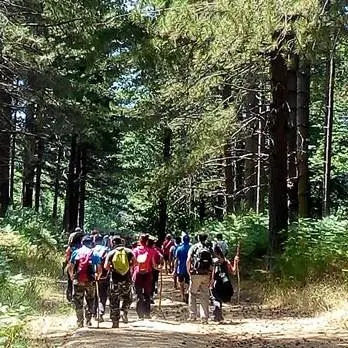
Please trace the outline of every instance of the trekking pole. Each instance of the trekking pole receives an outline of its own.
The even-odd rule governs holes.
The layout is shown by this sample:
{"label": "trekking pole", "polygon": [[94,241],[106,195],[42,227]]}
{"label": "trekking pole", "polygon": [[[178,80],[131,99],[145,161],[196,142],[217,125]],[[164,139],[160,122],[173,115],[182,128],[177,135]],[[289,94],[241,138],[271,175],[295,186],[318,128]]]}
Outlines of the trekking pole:
{"label": "trekking pole", "polygon": [[[237,303],[239,306],[240,302],[240,295],[241,289],[240,278],[239,261],[238,259],[238,262],[236,266],[237,282]],[[236,256],[240,257],[240,240],[237,245]]]}
{"label": "trekking pole", "polygon": [[99,291],[99,282],[100,281],[96,280],[96,286],[97,302],[97,327],[99,330],[100,320],[100,310],[99,306],[100,302]]}

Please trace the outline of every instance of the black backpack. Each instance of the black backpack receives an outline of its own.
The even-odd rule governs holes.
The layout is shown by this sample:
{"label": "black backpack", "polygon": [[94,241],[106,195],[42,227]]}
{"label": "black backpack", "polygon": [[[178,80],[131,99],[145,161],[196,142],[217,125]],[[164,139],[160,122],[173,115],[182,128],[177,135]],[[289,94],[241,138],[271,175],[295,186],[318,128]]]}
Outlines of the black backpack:
{"label": "black backpack", "polygon": [[221,300],[223,302],[230,302],[234,292],[232,284],[228,275],[228,271],[227,262],[222,263],[224,264],[219,264],[215,266],[214,273],[214,283],[212,291],[213,296],[217,299]]}
{"label": "black backpack", "polygon": [[193,253],[193,274],[209,274],[210,270],[211,265],[212,267],[213,262],[211,249],[206,245],[202,244],[198,244]]}

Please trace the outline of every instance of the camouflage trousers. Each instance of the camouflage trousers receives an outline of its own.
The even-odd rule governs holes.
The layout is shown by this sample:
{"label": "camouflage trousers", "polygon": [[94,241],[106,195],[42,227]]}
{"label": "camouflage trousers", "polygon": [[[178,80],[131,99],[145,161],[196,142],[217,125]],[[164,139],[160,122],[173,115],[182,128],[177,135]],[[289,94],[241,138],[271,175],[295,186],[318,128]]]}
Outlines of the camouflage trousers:
{"label": "camouflage trousers", "polygon": [[128,280],[126,281],[111,283],[110,290],[110,319],[114,322],[118,322],[120,319],[120,309],[121,311],[120,304],[122,299],[122,312],[127,313],[131,305],[132,301],[132,283]]}
{"label": "camouflage trousers", "polygon": [[[75,284],[74,283],[73,300],[76,312],[77,320],[79,324],[83,324],[84,318],[88,321],[90,321],[94,312],[95,287],[95,282],[88,282]],[[86,305],[84,309],[83,307],[84,303],[84,299],[86,299]]]}

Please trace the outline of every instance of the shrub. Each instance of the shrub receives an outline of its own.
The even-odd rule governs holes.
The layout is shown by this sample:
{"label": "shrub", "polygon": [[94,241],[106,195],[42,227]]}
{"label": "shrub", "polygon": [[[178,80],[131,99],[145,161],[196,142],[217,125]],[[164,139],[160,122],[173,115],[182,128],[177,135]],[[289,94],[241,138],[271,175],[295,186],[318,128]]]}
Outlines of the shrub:
{"label": "shrub", "polygon": [[342,269],[348,264],[348,239],[347,235],[348,229],[348,221],[339,219],[331,216],[321,220],[303,219],[290,227],[287,241],[285,245],[285,251],[280,260],[280,267],[282,275],[286,277],[293,277],[294,279],[302,281],[314,279],[321,279],[326,275],[341,274]]}
{"label": "shrub", "polygon": [[237,245],[239,241],[241,245],[241,255],[246,259],[259,258],[267,253],[268,243],[268,220],[267,216],[250,212],[242,215],[236,215],[232,214],[228,216],[222,221],[216,221],[210,222],[203,226],[199,232],[204,232],[214,236],[219,233],[222,233],[224,237],[227,241],[230,247],[230,257],[235,253],[235,249],[231,249],[232,247]]}

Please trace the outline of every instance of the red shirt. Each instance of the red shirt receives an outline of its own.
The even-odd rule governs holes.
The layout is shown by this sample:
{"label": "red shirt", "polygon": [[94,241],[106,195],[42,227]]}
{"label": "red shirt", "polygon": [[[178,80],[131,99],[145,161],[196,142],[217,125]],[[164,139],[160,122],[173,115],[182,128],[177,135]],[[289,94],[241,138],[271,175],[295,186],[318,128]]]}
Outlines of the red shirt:
{"label": "red shirt", "polygon": [[173,240],[165,240],[163,243],[162,248],[163,254],[167,256],[171,255],[170,254],[170,250],[173,245],[174,247],[174,243]]}

